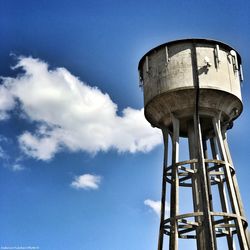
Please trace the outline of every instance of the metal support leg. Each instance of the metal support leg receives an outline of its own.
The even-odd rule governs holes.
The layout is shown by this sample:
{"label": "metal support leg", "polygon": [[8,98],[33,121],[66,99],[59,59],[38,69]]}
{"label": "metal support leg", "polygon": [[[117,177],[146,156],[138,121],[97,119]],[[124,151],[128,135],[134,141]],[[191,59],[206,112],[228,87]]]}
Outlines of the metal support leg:
{"label": "metal support leg", "polygon": [[[200,189],[200,181],[197,174],[193,174],[192,177],[192,190],[193,202],[194,212],[199,212],[203,211],[201,199],[202,199]],[[189,151],[190,159],[197,159],[197,151],[198,153],[196,142],[195,140],[194,127],[193,121],[189,122],[188,133]],[[203,249],[205,248],[204,243],[204,230],[202,230],[202,227],[197,227],[196,232],[196,239],[197,249]],[[194,171],[197,172],[197,163],[193,163],[191,166]],[[200,217],[196,217],[195,219],[197,223],[202,224],[202,221]]]}
{"label": "metal support leg", "polygon": [[[217,185],[220,198],[221,206],[223,212],[228,213],[229,213],[229,210],[226,197],[226,192],[223,180],[222,179],[221,175],[219,175],[215,177],[218,178],[219,181]],[[234,246],[232,230],[229,228],[226,229],[227,233],[227,237],[226,235],[227,240],[228,250],[235,250],[235,246]],[[209,140],[211,141],[210,142],[213,159],[219,160],[219,154],[216,145],[216,140],[217,139],[213,138]],[[226,222],[228,222],[227,220]]]}
{"label": "metal support leg", "polygon": [[[202,137],[202,131],[199,116],[195,115],[193,120],[188,125],[188,138],[190,159],[185,161],[179,161],[179,143],[180,123],[178,119],[172,115],[172,130],[169,134],[168,128],[162,128],[164,143],[164,153],[161,206],[161,214],[158,244],[158,250],[163,250],[164,234],[170,235],[169,246],[169,250],[178,250],[178,242],[179,238],[192,239],[196,239],[197,247],[198,250],[216,250],[217,246],[216,237],[226,237],[228,248],[230,250],[235,250],[233,234],[237,234],[241,250],[249,250],[246,232],[246,221],[236,179],[235,172],[226,139],[225,130],[221,130],[219,117],[211,118],[213,122],[214,130],[213,138],[210,139],[210,143],[212,155],[212,159],[208,159],[207,146],[207,140]],[[193,202],[194,209],[191,213],[183,214],[179,214],[179,187],[192,188]],[[212,194],[211,185],[217,185],[221,204],[221,211],[213,211]],[[165,213],[166,191],[167,182],[171,185],[170,194],[170,218],[165,219]],[[169,135],[171,135],[172,143],[172,164],[168,167],[168,141]]]}
{"label": "metal support leg", "polygon": [[243,222],[241,218],[242,216],[239,205],[239,201],[238,201],[237,197],[233,180],[232,174],[228,160],[228,157],[226,153],[225,145],[223,139],[221,130],[221,126],[219,118],[217,118],[217,117],[213,119],[214,128],[217,140],[218,146],[220,151],[221,157],[222,160],[226,162],[224,168],[226,181],[229,195],[230,201],[232,207],[233,213],[236,214],[235,224],[236,223],[237,232],[239,243],[241,250],[249,250],[244,228],[243,226]]}
{"label": "metal support leg", "polygon": [[179,156],[179,120],[172,116],[173,127],[172,144],[172,175],[171,196],[171,206],[170,210],[171,224],[170,238],[169,245],[169,249],[174,250],[178,250],[178,222],[176,218],[178,214],[179,210],[179,185],[178,168],[176,164],[178,162]]}
{"label": "metal support leg", "polygon": [[[205,163],[206,172],[207,184],[209,199],[209,209],[212,213],[214,211],[213,208],[212,195],[211,186],[209,170],[209,163]],[[207,159],[208,159],[207,144],[207,140],[204,138],[202,142],[203,144],[203,148],[204,158]],[[216,234],[216,233],[213,227],[213,233],[214,243],[215,249],[217,249]],[[213,216],[211,216],[212,224],[214,224],[214,220]]]}
{"label": "metal support leg", "polygon": [[162,250],[163,248],[164,229],[165,208],[166,196],[166,178],[165,169],[167,168],[168,160],[168,130],[164,128],[162,130],[164,142],[164,155],[163,166],[162,185],[162,190],[161,207],[160,224],[159,233],[158,246],[158,250]]}
{"label": "metal support leg", "polygon": [[[243,203],[241,198],[240,191],[237,180],[235,173],[236,172],[232,173],[232,177],[233,183],[235,189],[237,200],[238,200],[239,208],[241,216],[245,217],[245,213]],[[234,168],[233,163],[230,152],[228,144],[227,139],[226,131],[223,131],[223,141],[225,149],[225,154],[226,152],[227,159],[231,166]],[[245,234],[246,240],[248,247],[249,250],[250,248],[250,242],[248,240],[248,233],[249,233],[246,226],[245,230]]]}
{"label": "metal support leg", "polygon": [[198,170],[197,174],[199,175],[200,183],[200,189],[203,195],[202,196],[203,218],[205,223],[203,223],[203,228],[205,237],[204,238],[204,246],[205,246],[204,250],[216,250],[216,242],[214,236],[213,230],[212,217],[211,212],[209,206],[210,202],[209,199],[208,184],[207,186],[208,181],[207,179],[205,163],[203,151],[202,138],[201,128],[199,116],[195,115],[194,118],[194,126],[198,152]]}

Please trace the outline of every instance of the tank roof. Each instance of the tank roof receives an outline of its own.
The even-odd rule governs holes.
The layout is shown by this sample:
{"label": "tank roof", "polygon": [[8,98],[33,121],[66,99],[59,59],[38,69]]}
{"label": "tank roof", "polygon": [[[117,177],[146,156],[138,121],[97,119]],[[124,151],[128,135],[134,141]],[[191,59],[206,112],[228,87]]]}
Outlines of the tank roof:
{"label": "tank roof", "polygon": [[237,50],[236,50],[231,46],[223,42],[216,40],[212,39],[196,38],[188,38],[186,39],[180,39],[167,42],[157,46],[148,51],[140,60],[138,65],[138,69],[140,69],[141,64],[144,58],[150,54],[151,53],[162,48],[162,47],[169,46],[175,44],[187,42],[200,43],[215,43],[224,48],[228,50],[232,50],[236,51],[237,55],[238,62],[241,64],[242,60],[241,61],[241,57]]}

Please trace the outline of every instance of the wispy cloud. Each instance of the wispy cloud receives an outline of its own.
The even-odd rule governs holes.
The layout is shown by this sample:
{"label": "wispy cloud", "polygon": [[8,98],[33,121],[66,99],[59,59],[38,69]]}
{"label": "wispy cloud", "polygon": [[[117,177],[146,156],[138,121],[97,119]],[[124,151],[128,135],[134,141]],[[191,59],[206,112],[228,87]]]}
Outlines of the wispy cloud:
{"label": "wispy cloud", "polygon": [[8,159],[8,155],[7,154],[2,147],[1,145],[0,147],[0,158],[5,160]]}
{"label": "wispy cloud", "polygon": [[98,189],[101,181],[101,177],[96,175],[87,174],[83,174],[85,175],[82,175],[75,177],[75,179],[71,184],[72,187],[76,189]]}
{"label": "wispy cloud", "polygon": [[11,169],[15,172],[21,171],[26,169],[20,164],[17,164],[17,163],[13,165],[12,164]]}
{"label": "wispy cloud", "polygon": [[65,149],[72,151],[82,151],[93,153],[115,149],[119,152],[123,152],[127,151],[133,153],[140,151],[147,152],[151,150],[157,145],[161,143],[161,135],[159,130],[152,128],[148,122],[144,119],[143,109],[139,110],[135,109],[129,107],[123,110],[121,116],[117,115],[117,105],[112,101],[107,93],[104,93],[96,87],[89,86],[64,68],[49,69],[48,64],[40,60],[29,57],[20,57],[18,62],[14,69],[22,69],[23,73],[19,74],[15,77],[2,77],[2,84],[0,88],[0,96],[4,101],[0,102],[0,119],[7,119],[9,110],[13,109],[15,105],[20,105],[23,116],[36,124],[35,132],[25,131],[19,136],[19,141],[20,147],[25,154],[34,158],[42,160],[49,160],[59,151]]}
{"label": "wispy cloud", "polygon": [[9,169],[15,172],[19,172],[26,169],[21,162],[22,162],[25,155],[21,154],[22,155],[17,156],[14,154],[12,154],[9,148],[13,146],[13,140],[2,135],[0,135],[0,159],[1,163],[0,165]]}
{"label": "wispy cloud", "polygon": [[[149,207],[153,211],[160,217],[161,209],[161,201],[157,201],[149,199],[146,199],[144,202],[145,205]],[[169,205],[166,202],[165,209],[166,214],[169,213],[170,209]]]}

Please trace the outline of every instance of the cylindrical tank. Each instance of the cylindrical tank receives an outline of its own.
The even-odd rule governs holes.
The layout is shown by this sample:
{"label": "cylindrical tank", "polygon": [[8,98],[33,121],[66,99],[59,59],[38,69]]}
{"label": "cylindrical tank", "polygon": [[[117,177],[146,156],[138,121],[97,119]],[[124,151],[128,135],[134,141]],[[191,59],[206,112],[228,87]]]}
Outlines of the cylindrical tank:
{"label": "cylindrical tank", "polygon": [[144,92],[144,99],[145,115],[147,119],[153,126],[161,128],[163,126],[171,127],[171,114],[174,114],[180,121],[181,126],[180,131],[184,137],[187,133],[187,124],[189,120],[193,118],[194,112],[198,108],[203,129],[209,131],[212,126],[209,121],[216,115],[220,115],[220,119],[226,123],[230,123],[239,116],[242,111],[242,107],[240,83],[243,77],[242,72],[240,55],[231,47],[224,43],[217,41],[205,39],[186,39],[169,42],[161,45],[151,50],[143,56],[139,63],[139,70],[141,85]]}

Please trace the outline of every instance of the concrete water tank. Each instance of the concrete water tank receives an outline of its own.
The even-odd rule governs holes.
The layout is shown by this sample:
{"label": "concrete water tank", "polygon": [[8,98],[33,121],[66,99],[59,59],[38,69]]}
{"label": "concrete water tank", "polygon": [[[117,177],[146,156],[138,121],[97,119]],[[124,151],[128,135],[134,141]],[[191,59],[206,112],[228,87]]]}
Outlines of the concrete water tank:
{"label": "concrete water tank", "polygon": [[[166,43],[154,48],[144,55],[139,63],[139,70],[141,85],[143,87],[144,95],[145,116],[152,125],[158,127],[167,126],[171,126],[171,113],[174,113],[177,118],[181,120],[181,126],[180,131],[183,136],[187,133],[187,121],[193,116],[196,100],[198,98],[199,112],[202,124],[206,124],[202,129],[209,130],[212,126],[207,118],[214,116],[216,114],[221,113],[221,120],[227,122],[236,119],[242,111],[241,90],[240,82],[243,78],[241,66],[241,58],[237,51],[228,45],[224,43],[217,41],[205,39],[186,39]],[[197,97],[197,90],[200,92]]]}
{"label": "concrete water tank", "polygon": [[[205,39],[186,39],[166,43],[151,50],[143,56],[139,63],[140,84],[144,93],[144,110],[146,119],[154,126],[162,130],[164,146],[161,209],[158,245],[158,250],[163,250],[163,241],[164,235],[169,236],[169,250],[179,250],[179,239],[195,240],[197,250],[209,250],[226,249],[235,250],[235,245],[242,250],[250,250],[250,244],[247,240],[247,222],[239,189],[235,170],[227,140],[227,130],[232,127],[233,121],[241,114],[243,107],[241,96],[241,82],[243,78],[240,55],[230,46],[222,42]],[[165,208],[166,200],[170,206],[169,218],[166,218]],[[190,195],[183,206],[181,195]],[[181,142],[186,140],[186,148],[184,143]],[[187,146],[189,154],[187,155]]]}

